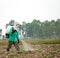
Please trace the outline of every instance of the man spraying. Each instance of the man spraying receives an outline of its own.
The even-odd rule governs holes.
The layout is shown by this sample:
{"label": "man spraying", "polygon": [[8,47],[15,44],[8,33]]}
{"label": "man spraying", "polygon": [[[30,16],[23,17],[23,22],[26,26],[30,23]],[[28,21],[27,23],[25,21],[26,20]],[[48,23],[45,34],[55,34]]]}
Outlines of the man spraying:
{"label": "man spraying", "polygon": [[18,45],[19,41],[19,35],[18,30],[19,24],[17,23],[15,23],[14,26],[12,26],[9,30],[9,31],[8,35],[9,33],[8,38],[9,43],[8,44],[7,51],[9,51],[13,44],[18,52],[20,50]]}

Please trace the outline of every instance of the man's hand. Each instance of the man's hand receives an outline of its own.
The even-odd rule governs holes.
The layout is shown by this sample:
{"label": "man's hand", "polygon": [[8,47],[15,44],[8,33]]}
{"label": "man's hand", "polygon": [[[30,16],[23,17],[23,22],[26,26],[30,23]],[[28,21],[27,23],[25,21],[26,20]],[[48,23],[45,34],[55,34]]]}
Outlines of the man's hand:
{"label": "man's hand", "polygon": [[18,39],[18,45],[20,43]]}
{"label": "man's hand", "polygon": [[9,39],[9,34],[8,33],[5,34],[7,39],[8,37]]}

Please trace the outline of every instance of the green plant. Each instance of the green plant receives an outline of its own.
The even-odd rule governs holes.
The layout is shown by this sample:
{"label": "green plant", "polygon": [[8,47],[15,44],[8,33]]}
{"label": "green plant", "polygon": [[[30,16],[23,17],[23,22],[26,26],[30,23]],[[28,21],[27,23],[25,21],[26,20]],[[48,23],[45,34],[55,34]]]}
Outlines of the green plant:
{"label": "green plant", "polygon": [[41,57],[43,58],[47,58],[47,56],[45,55],[43,56]]}

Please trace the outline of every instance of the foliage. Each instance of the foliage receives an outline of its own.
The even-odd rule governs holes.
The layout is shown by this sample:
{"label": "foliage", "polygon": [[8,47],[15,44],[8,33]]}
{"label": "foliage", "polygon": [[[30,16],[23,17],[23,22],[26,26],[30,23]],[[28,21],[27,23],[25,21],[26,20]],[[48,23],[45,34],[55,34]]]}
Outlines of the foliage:
{"label": "foliage", "polygon": [[[43,22],[42,22],[38,20],[35,19],[30,23],[23,22],[23,24],[19,26],[19,30],[21,30],[21,29],[26,32],[27,37],[40,38],[44,39],[49,38],[60,38],[60,19],[55,20],[57,21],[53,20],[49,21],[47,20]],[[8,23],[11,24],[15,23],[14,22],[14,20],[12,20]]]}

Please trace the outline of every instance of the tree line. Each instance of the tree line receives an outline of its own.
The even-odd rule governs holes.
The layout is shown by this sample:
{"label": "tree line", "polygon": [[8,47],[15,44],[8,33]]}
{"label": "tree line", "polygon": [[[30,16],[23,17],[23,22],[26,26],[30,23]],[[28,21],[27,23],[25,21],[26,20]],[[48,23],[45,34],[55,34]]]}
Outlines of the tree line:
{"label": "tree line", "polygon": [[[45,39],[46,38],[51,38],[49,39],[54,38],[60,38],[60,19],[55,20],[57,21],[53,20],[49,21],[47,20],[43,22],[42,22],[39,20],[34,19],[31,23],[30,23],[23,22],[23,24],[20,24],[19,29],[21,32],[21,29],[26,32],[26,36],[29,37],[37,38],[41,38]],[[8,23],[10,24],[11,22],[13,25],[14,22],[14,20],[12,20]],[[6,25],[8,25],[7,23]],[[13,21],[13,22],[12,22],[12,21]]]}

